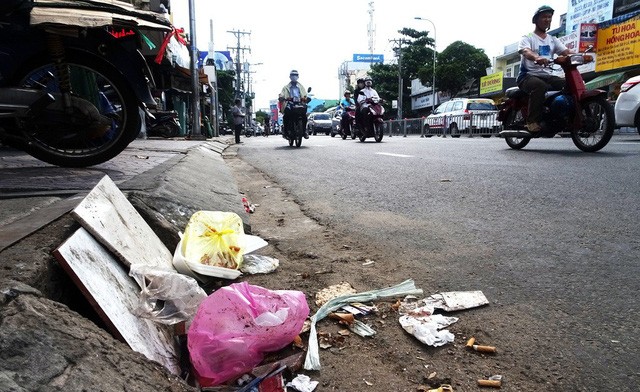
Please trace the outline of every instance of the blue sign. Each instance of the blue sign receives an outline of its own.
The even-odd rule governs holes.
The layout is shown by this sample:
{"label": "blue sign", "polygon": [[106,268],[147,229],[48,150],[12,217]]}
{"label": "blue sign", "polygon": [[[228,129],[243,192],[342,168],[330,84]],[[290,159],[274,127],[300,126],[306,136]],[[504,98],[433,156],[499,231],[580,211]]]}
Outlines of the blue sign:
{"label": "blue sign", "polygon": [[384,61],[384,55],[382,54],[353,54],[353,62],[362,62],[379,63],[383,63]]}

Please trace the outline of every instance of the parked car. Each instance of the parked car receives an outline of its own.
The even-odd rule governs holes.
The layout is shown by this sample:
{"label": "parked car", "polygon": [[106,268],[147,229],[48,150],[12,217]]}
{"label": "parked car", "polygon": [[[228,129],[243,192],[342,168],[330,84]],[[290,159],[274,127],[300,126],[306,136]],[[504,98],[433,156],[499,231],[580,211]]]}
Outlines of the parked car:
{"label": "parked car", "polygon": [[615,113],[615,121],[617,127],[635,127],[640,134],[640,75],[631,78],[622,84],[619,95],[615,103],[614,109]]}
{"label": "parked car", "polygon": [[332,124],[330,133],[331,137],[335,137],[335,136],[340,134],[341,122],[342,114],[342,110],[335,110],[333,114],[331,122]]}
{"label": "parked car", "polygon": [[484,98],[455,98],[446,102],[436,108],[434,112],[425,118],[423,125],[424,130],[426,134],[433,133],[433,129],[439,129],[444,134],[449,134],[453,137],[459,137],[462,133],[466,134],[477,133],[487,137],[498,133],[501,129],[501,122],[497,120],[498,109],[493,100]]}
{"label": "parked car", "polygon": [[319,132],[322,132],[328,135],[330,134],[332,125],[331,114],[322,112],[311,113],[308,117],[307,126],[309,132],[315,135]]}

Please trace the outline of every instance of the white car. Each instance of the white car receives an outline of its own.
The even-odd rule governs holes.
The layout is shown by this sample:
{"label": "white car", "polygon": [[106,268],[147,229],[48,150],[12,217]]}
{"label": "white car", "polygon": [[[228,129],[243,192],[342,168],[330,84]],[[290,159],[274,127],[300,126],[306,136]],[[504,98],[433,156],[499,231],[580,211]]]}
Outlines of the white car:
{"label": "white car", "polygon": [[462,134],[480,134],[484,136],[490,136],[501,131],[501,124],[497,119],[498,109],[493,100],[485,98],[455,98],[438,106],[433,113],[426,117],[423,124],[423,128],[426,134],[432,134],[437,133],[450,134],[454,137],[458,137]]}
{"label": "white car", "polygon": [[621,127],[635,127],[640,134],[640,76],[634,76],[622,84],[620,92],[615,104],[615,116],[616,126]]}

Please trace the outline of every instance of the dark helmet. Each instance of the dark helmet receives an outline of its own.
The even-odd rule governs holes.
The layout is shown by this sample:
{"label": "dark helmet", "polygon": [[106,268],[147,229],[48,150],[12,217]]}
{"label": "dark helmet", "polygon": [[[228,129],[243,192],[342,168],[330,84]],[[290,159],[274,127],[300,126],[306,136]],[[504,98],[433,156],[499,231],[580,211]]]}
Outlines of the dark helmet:
{"label": "dark helmet", "polygon": [[366,78],[365,76],[364,83],[365,81],[365,86],[370,86],[368,87],[372,86],[372,78],[368,76]]}
{"label": "dark helmet", "polygon": [[344,92],[344,96],[346,96],[348,93],[350,96],[351,92],[352,91],[347,90]]}
{"label": "dark helmet", "polygon": [[362,78],[358,78],[356,82],[358,83],[356,84],[364,83],[364,79]]}
{"label": "dark helmet", "polygon": [[532,18],[532,23],[534,23],[535,24],[537,19],[540,14],[550,12],[553,16],[554,10],[554,9],[547,5],[543,5],[537,9]]}

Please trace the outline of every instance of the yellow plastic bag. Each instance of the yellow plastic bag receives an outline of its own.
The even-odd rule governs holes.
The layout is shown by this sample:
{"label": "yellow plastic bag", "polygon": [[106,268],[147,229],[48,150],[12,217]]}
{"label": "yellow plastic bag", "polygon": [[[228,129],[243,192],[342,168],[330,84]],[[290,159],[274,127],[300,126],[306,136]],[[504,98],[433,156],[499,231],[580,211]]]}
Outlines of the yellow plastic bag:
{"label": "yellow plastic bag", "polygon": [[187,261],[198,262],[205,265],[234,269],[240,268],[243,259],[244,249],[244,232],[242,219],[236,214],[231,212],[211,211],[198,211],[192,215],[186,227],[182,242],[182,251]]}

